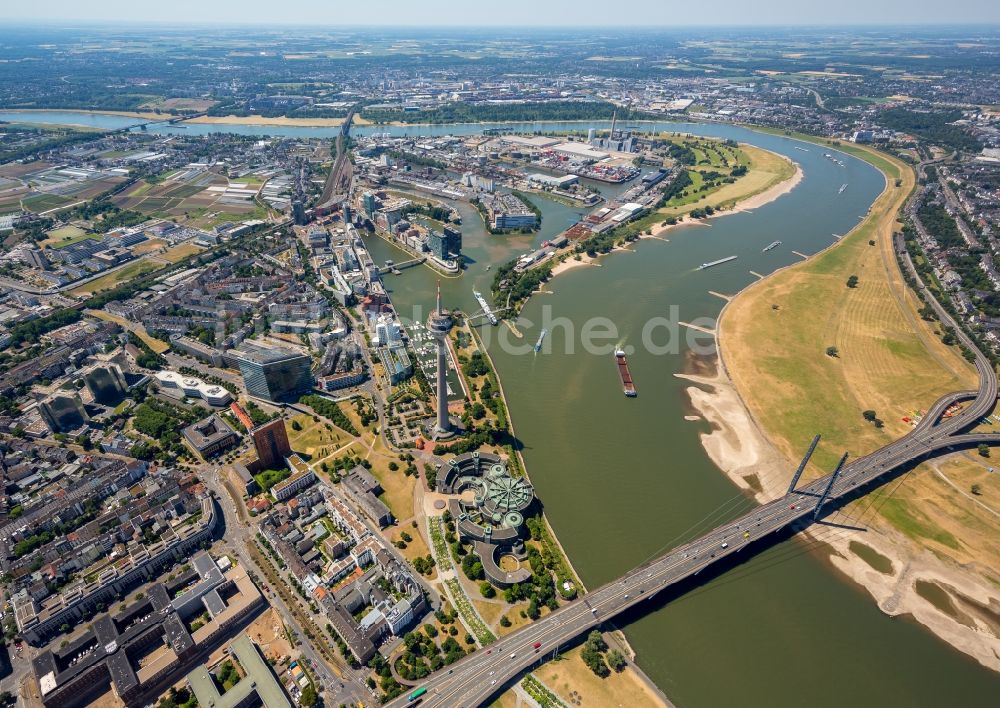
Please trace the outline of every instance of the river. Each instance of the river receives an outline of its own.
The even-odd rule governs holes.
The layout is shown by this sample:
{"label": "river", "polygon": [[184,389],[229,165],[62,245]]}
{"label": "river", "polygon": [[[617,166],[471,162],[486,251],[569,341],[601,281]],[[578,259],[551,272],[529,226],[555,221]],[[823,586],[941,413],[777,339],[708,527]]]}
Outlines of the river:
{"label": "river", "polygon": [[[843,168],[823,157],[824,148],[730,126],[668,123],[656,127],[747,141],[790,157],[802,166],[805,179],[789,194],[757,210],[669,231],[669,241],[644,240],[631,252],[604,257],[600,268],[584,267],[562,274],[549,285],[554,294],[535,295],[522,313],[524,340],[507,339],[528,351],[516,355],[500,344],[507,328],[486,328],[530,475],[554,529],[587,586],[596,586],[674,545],[753,506],[708,459],[697,437],[708,425],[683,420],[689,409],[684,383],[672,375],[685,369],[688,349],[684,341],[672,353],[649,353],[638,346],[643,326],[653,318],[669,316],[673,305],[680,320],[717,316],[724,302],[707,291],[733,293],[754,280],[750,270],[765,274],[799,259],[791,252],[814,253],[857,224],[883,186],[882,176],[868,164],[842,154]],[[993,706],[1000,691],[1000,677],[955,651],[909,620],[884,616],[867,593],[831,570],[823,552],[795,539],[779,545],[675,601],[635,615],[623,627],[645,671],[677,705],[705,707],[744,705],[797,708],[801,706]],[[543,214],[542,231],[532,236],[488,236],[475,209],[462,204],[464,251],[472,263],[461,278],[441,280],[445,305],[474,312],[473,287],[488,293],[493,273],[485,270],[529,250],[573,223],[583,211],[538,197]],[[580,348],[580,332],[588,318],[605,317],[619,332],[604,343],[636,346],[629,362],[640,396],[626,400],[610,354],[588,354]],[[401,316],[423,319],[433,302],[436,274],[421,266],[385,279]],[[245,127],[248,134],[330,136],[337,130]],[[564,323],[551,326],[541,355],[530,352],[548,310]],[[405,259],[402,253],[374,237],[368,243],[376,261]],[[519,130],[584,130],[608,123],[523,124]],[[434,135],[478,132],[485,126],[433,126],[413,130]],[[233,126],[193,125],[175,132],[237,132]],[[739,259],[699,272],[698,264],[733,255]],[[764,254],[760,250],[776,239],[783,244]],[[663,344],[666,330],[658,330],[657,343]],[[56,122],[33,113],[35,122]]]}

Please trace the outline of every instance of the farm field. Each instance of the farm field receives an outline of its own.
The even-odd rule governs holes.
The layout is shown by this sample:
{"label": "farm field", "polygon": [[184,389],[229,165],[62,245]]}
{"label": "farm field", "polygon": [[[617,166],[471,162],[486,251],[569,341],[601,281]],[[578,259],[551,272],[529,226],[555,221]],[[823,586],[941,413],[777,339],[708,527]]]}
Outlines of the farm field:
{"label": "farm field", "polygon": [[63,196],[52,194],[35,194],[26,198],[22,199],[22,204],[25,209],[32,212],[39,213],[62,207],[74,202],[74,200]]}
{"label": "farm field", "polygon": [[255,188],[241,183],[232,183],[223,175],[202,168],[178,169],[155,182],[141,181],[113,199],[120,208],[138,211],[150,217],[172,219],[197,228],[207,228],[226,221],[240,221],[267,215],[247,194],[234,190]]}

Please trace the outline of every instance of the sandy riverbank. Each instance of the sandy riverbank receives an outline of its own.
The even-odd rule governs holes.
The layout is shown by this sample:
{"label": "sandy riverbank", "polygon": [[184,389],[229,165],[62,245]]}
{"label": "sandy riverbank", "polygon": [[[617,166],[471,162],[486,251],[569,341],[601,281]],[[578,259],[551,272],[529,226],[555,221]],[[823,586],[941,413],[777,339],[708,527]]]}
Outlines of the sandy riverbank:
{"label": "sandy riverbank", "polygon": [[[728,215],[755,210],[774,201],[793,190],[802,180],[803,172],[800,166],[792,160],[795,170],[789,178],[778,183],[759,193],[738,201],[731,209],[718,211],[704,219],[692,219],[686,216],[679,218],[675,224],[669,224],[662,222],[650,227],[651,234],[642,233],[638,236],[639,240],[648,239],[667,240],[665,236],[670,230],[680,226],[707,225],[708,220],[724,217]],[[551,278],[580,266],[600,266],[599,261],[604,254],[591,257],[585,254],[579,254],[579,261],[573,255],[552,267]],[[632,251],[631,244],[613,247],[610,252]]]}
{"label": "sandy riverbank", "polygon": [[[865,530],[833,529],[828,526],[812,526],[803,534],[829,547],[829,563],[870,592],[883,612],[892,616],[910,615],[944,641],[991,669],[1000,672],[1000,629],[996,619],[1000,614],[1000,592],[972,567],[958,567],[944,562],[932,552],[917,546],[877,516],[864,519]],[[785,458],[765,436],[742,399],[721,361],[717,359],[715,372],[675,375],[696,384],[686,389],[693,407],[714,429],[700,436],[703,446],[712,461],[739,487],[761,504],[783,496],[796,462]],[[943,588],[956,601],[961,620],[938,609],[916,591],[918,580]],[[852,549],[852,543],[865,545],[892,565],[888,572],[876,568]],[[833,524],[858,525],[848,511],[838,511],[827,519]]]}
{"label": "sandy riverbank", "polygon": [[[343,124],[345,118],[300,118],[226,115],[228,116],[201,116],[184,122],[193,124],[238,125],[268,126],[277,127],[337,127]],[[369,125],[369,122],[355,115],[352,125]]]}
{"label": "sandy riverbank", "polygon": [[[929,551],[920,549],[876,518],[868,523],[866,531],[836,530],[814,526],[803,533],[829,546],[831,565],[868,590],[883,612],[890,615],[910,615],[947,643],[973,657],[986,667],[1000,672],[1000,641],[987,618],[977,616],[976,608],[981,608],[983,616],[1000,611],[1000,593],[973,570],[950,567]],[[687,389],[693,406],[714,428],[701,436],[703,446],[712,461],[738,486],[762,503],[784,496],[794,462],[785,459],[771,444],[754,421],[724,369],[720,367],[713,375],[676,374],[696,385]],[[940,611],[916,592],[916,581],[925,581],[947,588],[951,594],[961,599],[967,620],[965,624]],[[851,549],[851,542],[862,543],[891,562],[891,573],[881,573]],[[857,522],[839,510],[827,520],[833,524],[853,525]],[[783,474],[774,474],[775,469],[785,470]]]}
{"label": "sandy riverbank", "polygon": [[48,113],[72,113],[84,115],[104,115],[135,118],[151,120],[168,120],[177,117],[174,114],[149,111],[126,111],[104,110],[71,109],[63,108],[0,108],[0,110],[15,112],[24,112],[29,113],[33,112]]}

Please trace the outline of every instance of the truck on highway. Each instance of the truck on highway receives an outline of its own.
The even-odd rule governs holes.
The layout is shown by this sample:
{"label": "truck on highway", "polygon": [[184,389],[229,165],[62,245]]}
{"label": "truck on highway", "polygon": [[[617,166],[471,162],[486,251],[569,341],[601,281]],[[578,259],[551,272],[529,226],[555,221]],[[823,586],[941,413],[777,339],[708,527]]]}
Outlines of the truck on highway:
{"label": "truck on highway", "polygon": [[[427,693],[427,687],[420,687],[415,690],[408,695],[407,700],[412,702],[420,698]],[[408,705],[416,705],[416,703],[411,703]]]}

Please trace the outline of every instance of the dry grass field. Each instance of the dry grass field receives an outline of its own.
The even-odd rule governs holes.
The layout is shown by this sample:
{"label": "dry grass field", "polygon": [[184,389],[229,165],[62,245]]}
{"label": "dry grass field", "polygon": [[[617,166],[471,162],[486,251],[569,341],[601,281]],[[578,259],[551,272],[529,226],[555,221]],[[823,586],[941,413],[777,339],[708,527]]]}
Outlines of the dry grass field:
{"label": "dry grass field", "polygon": [[134,333],[156,353],[161,354],[169,350],[169,345],[165,342],[150,335],[141,324],[135,323],[102,310],[91,310],[87,309],[84,314],[103,320],[117,323],[125,329]]}
{"label": "dry grass field", "polygon": [[663,703],[646,684],[642,682],[630,667],[619,673],[613,672],[606,679],[599,678],[587,667],[580,656],[583,647],[578,646],[555,661],[549,661],[532,673],[569,705],[573,704],[570,695],[574,690],[582,699],[579,705],[586,706],[628,707],[635,706],[659,706]]}
{"label": "dry grass field", "polygon": [[[722,317],[720,344],[726,369],[763,432],[790,461],[798,461],[815,432],[824,438],[806,473],[813,478],[830,471],[843,451],[862,456],[906,433],[911,425],[902,419],[922,412],[945,392],[977,387],[975,371],[956,348],[942,344],[937,322],[926,322],[917,315],[919,302],[903,281],[891,247],[891,234],[900,227],[894,216],[915,182],[909,166],[878,153],[870,160],[893,177],[865,220],[849,235],[823,253],[752,285],[729,304]],[[961,564],[973,562],[1000,569],[1000,480],[986,470],[989,462],[972,452],[921,465],[895,485],[891,484],[857,502],[878,510],[873,523],[887,523],[916,545]],[[881,430],[863,418],[864,410],[874,410],[885,426]],[[859,277],[856,289],[845,285],[851,274]],[[839,349],[836,357],[825,354],[830,345]],[[901,178],[901,187],[894,186],[895,174]],[[969,492],[978,483],[978,496]]]}
{"label": "dry grass field", "polygon": [[113,288],[145,273],[157,270],[160,266],[147,259],[137,259],[122,267],[107,274],[69,290],[68,292],[73,295],[90,295]]}

